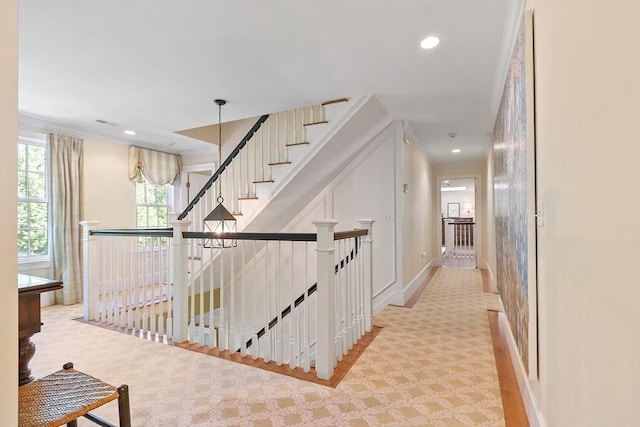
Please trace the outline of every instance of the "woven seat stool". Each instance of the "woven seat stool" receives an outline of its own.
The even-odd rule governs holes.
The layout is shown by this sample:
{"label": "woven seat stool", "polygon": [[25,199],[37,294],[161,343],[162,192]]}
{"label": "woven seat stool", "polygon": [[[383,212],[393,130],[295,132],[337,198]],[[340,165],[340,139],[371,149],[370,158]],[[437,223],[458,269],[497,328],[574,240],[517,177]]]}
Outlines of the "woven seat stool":
{"label": "woven seat stool", "polygon": [[19,427],[41,426],[52,427],[65,425],[73,427],[77,426],[77,418],[82,416],[102,426],[115,426],[89,413],[91,411],[109,402],[118,399],[119,423],[121,427],[131,427],[128,386],[124,384],[117,388],[82,372],[73,369],[73,363],[66,363],[61,370],[19,387]]}

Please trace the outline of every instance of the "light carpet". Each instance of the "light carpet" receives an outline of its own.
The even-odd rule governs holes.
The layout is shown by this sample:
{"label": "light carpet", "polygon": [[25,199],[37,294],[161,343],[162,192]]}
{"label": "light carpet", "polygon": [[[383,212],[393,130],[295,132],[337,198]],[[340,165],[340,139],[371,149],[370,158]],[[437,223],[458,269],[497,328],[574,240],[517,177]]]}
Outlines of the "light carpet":
{"label": "light carpet", "polygon": [[[131,413],[133,426],[480,426],[504,426],[504,417],[486,309],[497,309],[497,296],[482,293],[481,276],[479,270],[442,268],[438,270],[413,308],[387,307],[375,318],[374,323],[384,327],[339,385],[334,389],[171,346],[157,343],[71,320],[81,315],[81,305],[45,307],[42,312],[44,327],[32,338],[38,349],[30,364],[32,374],[37,378],[59,370],[64,362],[72,361],[77,369],[114,385],[126,383],[130,388]],[[117,424],[117,404],[110,403],[93,412],[97,415]],[[95,425],[80,418],[79,426]]]}

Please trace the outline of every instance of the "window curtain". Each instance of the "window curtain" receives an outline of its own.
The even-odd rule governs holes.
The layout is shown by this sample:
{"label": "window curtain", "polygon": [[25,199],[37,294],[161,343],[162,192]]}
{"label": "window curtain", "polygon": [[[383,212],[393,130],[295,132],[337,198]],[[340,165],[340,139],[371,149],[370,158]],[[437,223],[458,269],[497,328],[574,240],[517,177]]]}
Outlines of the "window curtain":
{"label": "window curtain", "polygon": [[150,184],[158,186],[168,184],[172,185],[179,179],[182,163],[182,156],[134,146],[129,146],[129,180],[135,182],[142,182],[146,179]]}
{"label": "window curtain", "polygon": [[82,245],[81,229],[79,223],[83,218],[83,139],[51,133],[48,137],[50,183],[50,210],[52,226],[50,240],[52,271],[54,278],[63,282],[63,289],[55,292],[55,303],[68,305],[82,301]]}

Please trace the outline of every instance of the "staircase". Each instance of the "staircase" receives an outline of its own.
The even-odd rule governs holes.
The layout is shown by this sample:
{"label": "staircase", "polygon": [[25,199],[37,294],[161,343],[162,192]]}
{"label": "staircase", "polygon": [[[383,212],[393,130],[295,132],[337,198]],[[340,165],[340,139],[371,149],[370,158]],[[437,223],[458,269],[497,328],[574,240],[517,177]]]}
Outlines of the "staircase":
{"label": "staircase", "polygon": [[316,145],[320,144],[334,123],[348,112],[351,106],[347,97],[326,102],[322,104],[261,116],[243,139],[228,155],[221,165],[216,165],[216,169],[207,183],[194,197],[177,219],[191,221],[190,230],[199,230],[204,218],[217,204],[217,200],[220,190],[226,207],[238,220],[238,231],[242,231],[261,211],[286,179],[294,174],[301,161],[311,153]]}
{"label": "staircase", "polygon": [[[85,307],[85,320],[97,320],[122,327],[170,337],[233,352],[239,349],[242,355],[303,367],[306,371],[315,363],[319,377],[330,378],[336,359],[340,360],[366,331],[371,331],[371,255],[356,257],[364,237],[370,246],[370,231],[362,230],[352,235],[333,232],[333,222],[318,223],[318,234],[256,233],[255,228],[280,230],[299,210],[287,208],[294,197],[302,207],[318,186],[322,186],[359,148],[353,134],[362,134],[365,141],[377,130],[368,120],[381,114],[380,104],[364,97],[354,101],[340,99],[317,106],[262,116],[175,221],[172,230],[155,231],[154,236],[169,239],[169,244],[146,249],[141,256],[135,238],[142,230],[95,231],[96,223],[85,223]],[[237,240],[237,247],[222,250],[202,248],[202,220],[215,206],[220,188],[228,209],[237,214],[239,232],[222,238]],[[96,243],[96,236],[127,236],[129,243],[106,248]],[[332,144],[342,149],[334,164],[321,162]],[[299,175],[305,176],[308,191],[300,191]],[[371,222],[364,221],[363,228],[371,230]],[[104,253],[115,253],[105,263]],[[159,273],[155,269],[158,264],[165,265]]]}

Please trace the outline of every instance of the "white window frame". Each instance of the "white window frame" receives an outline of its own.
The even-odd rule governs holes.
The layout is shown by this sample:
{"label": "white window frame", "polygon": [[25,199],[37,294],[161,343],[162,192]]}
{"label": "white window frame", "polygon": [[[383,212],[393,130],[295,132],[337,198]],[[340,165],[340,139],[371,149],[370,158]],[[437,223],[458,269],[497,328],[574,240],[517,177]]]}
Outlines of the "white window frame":
{"label": "white window frame", "polygon": [[[164,186],[166,192],[165,199],[165,205],[143,204],[138,203],[137,196],[137,185],[143,185],[154,186],[146,181],[142,183],[134,183],[135,202],[134,211],[136,225],[136,229],[141,227],[138,223],[138,208],[141,207],[153,208],[160,207],[166,207],[167,211],[167,224],[163,225],[158,225],[158,227],[170,227],[169,220],[170,222],[170,215],[172,212],[174,189],[172,185],[168,184]],[[144,239],[139,237],[138,241],[139,249],[143,250],[144,244]],[[162,237],[161,243],[162,241],[161,247],[164,248],[168,245],[168,240]],[[153,226],[148,226],[148,228],[153,228]]]}
{"label": "white window frame", "polygon": [[23,198],[17,197],[17,202],[39,202],[47,204],[47,240],[48,246],[46,255],[34,256],[21,256],[18,252],[18,263],[21,267],[20,270],[29,270],[47,268],[50,266],[51,256],[51,228],[52,222],[50,207],[50,194],[51,188],[49,178],[49,153],[47,145],[47,137],[46,133],[21,130],[19,132],[17,144],[21,144],[41,147],[45,149],[45,181],[46,189],[44,199],[32,199],[27,197]]}
{"label": "white window frame", "polygon": [[[166,192],[165,205],[147,204],[149,203],[142,204],[138,203],[137,198],[137,185],[141,185],[154,186],[146,181],[142,183],[135,183],[136,188],[135,190],[136,192],[135,209],[136,227],[141,227],[138,223],[138,217],[137,215],[138,207],[156,208],[161,207],[166,207],[167,211],[167,222],[169,219],[169,215],[172,211],[173,191],[173,186],[167,183],[164,187]],[[160,227],[170,227],[169,222],[165,225],[160,225]]]}

